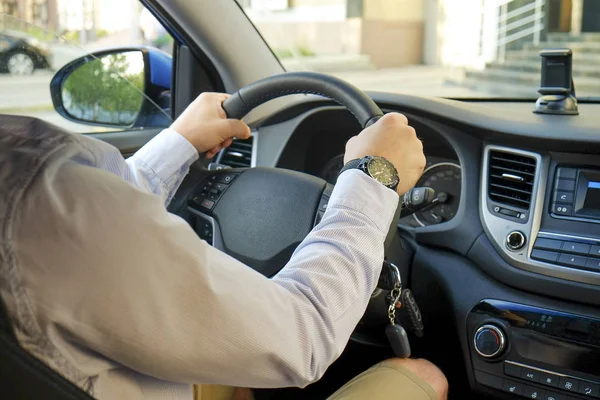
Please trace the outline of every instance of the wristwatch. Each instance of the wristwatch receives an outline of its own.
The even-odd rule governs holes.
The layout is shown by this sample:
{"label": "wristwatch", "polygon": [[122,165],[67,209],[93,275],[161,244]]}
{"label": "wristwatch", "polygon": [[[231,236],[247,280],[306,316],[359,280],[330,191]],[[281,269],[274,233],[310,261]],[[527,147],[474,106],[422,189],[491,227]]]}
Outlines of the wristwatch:
{"label": "wristwatch", "polygon": [[399,177],[396,169],[392,163],[383,157],[375,156],[367,156],[361,159],[355,159],[350,161],[344,165],[340,172],[340,174],[349,169],[359,169],[372,178],[376,180],[385,186],[395,191],[399,183]]}

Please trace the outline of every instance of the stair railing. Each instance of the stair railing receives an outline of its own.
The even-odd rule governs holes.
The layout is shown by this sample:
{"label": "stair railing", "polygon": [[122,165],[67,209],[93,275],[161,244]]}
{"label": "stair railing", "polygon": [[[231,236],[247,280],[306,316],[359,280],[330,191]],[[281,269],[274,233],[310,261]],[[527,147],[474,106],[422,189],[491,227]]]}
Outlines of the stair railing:
{"label": "stair railing", "polygon": [[520,39],[531,35],[533,44],[537,46],[540,42],[541,34],[544,28],[544,14],[543,7],[545,4],[545,0],[532,0],[527,4],[508,12],[508,5],[515,0],[500,0],[498,5],[499,13],[498,42],[497,40],[498,53],[497,51],[499,61],[504,62],[506,53],[506,45]]}

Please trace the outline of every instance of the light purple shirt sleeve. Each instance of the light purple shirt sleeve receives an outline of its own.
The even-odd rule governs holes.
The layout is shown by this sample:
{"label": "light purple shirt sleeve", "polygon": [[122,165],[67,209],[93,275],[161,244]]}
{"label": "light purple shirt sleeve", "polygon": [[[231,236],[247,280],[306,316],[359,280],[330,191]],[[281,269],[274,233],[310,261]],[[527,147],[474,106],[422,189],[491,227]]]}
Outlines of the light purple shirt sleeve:
{"label": "light purple shirt sleeve", "polygon": [[56,334],[56,346],[90,376],[99,376],[109,394],[112,380],[101,377],[133,370],[156,379],[178,383],[212,383],[250,387],[304,386],[320,378],[331,363],[340,355],[363,314],[378,279],[384,256],[383,244],[400,196],[356,169],[341,173],[321,222],[303,240],[285,267],[271,280],[202,241],[184,220],[164,210],[198,155],[195,149],[179,134],[167,128],[126,161],[114,148],[84,137],[81,143],[96,155],[94,168],[70,158],[45,175],[35,194],[23,203],[23,218],[16,234],[20,244],[18,257],[32,266],[24,272],[32,302],[45,311],[39,315],[39,323]]}

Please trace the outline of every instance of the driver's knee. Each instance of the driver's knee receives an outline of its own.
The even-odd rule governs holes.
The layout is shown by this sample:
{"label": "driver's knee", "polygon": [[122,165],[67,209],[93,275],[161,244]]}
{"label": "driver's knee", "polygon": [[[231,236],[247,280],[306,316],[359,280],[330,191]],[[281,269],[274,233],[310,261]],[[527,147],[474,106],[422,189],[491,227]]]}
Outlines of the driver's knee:
{"label": "driver's knee", "polygon": [[409,371],[428,384],[432,387],[436,394],[438,399],[443,400],[447,399],[448,391],[448,382],[444,374],[439,368],[429,361],[424,359],[408,359],[392,358],[384,362],[387,363],[391,363]]}
{"label": "driver's knee", "polygon": [[389,359],[374,366],[356,377],[333,394],[328,400],[360,400],[364,399],[385,400],[400,398],[406,400],[447,400],[448,384],[443,373],[434,365],[428,361],[421,359]]}

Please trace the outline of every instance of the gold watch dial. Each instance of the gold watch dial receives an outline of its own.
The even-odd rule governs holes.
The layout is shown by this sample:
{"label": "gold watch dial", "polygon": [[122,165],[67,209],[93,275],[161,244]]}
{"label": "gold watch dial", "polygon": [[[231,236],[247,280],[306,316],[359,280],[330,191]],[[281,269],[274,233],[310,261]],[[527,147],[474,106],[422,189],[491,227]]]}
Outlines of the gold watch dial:
{"label": "gold watch dial", "polygon": [[398,178],[396,170],[392,163],[384,158],[380,157],[374,157],[367,163],[367,170],[370,176],[377,180],[379,182],[386,186],[395,186],[398,182]]}

